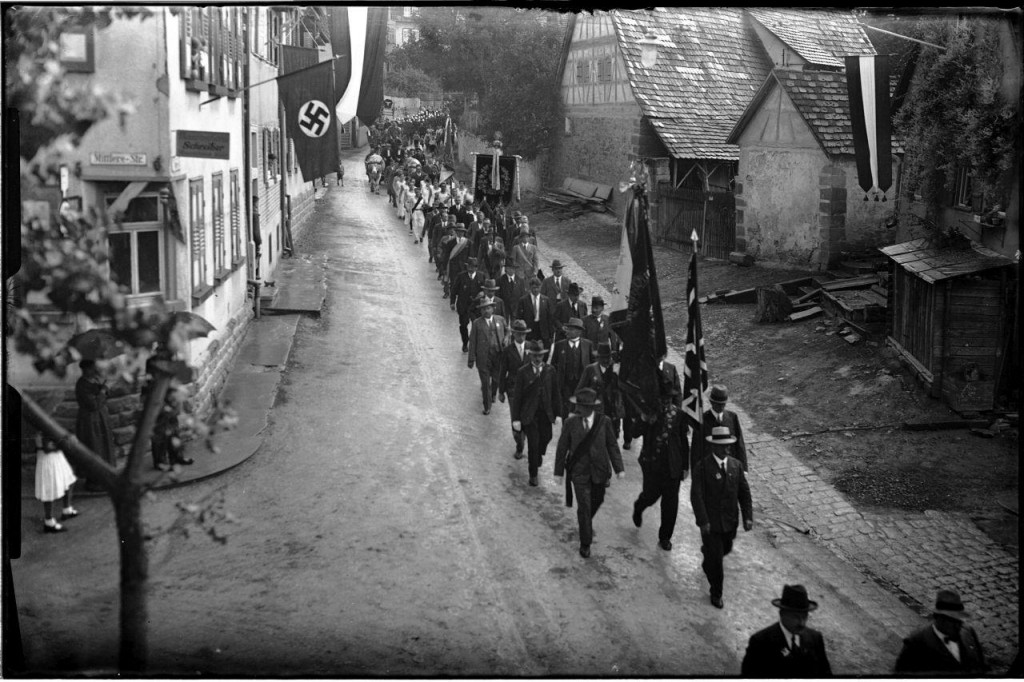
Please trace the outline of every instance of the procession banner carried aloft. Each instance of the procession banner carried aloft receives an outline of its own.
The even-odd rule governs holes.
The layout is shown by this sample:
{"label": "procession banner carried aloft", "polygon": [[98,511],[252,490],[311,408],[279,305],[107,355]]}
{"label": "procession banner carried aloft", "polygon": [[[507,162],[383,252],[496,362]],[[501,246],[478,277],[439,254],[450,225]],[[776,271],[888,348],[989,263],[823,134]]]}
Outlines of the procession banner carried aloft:
{"label": "procession banner carried aloft", "polygon": [[278,77],[278,88],[285,112],[285,122],[287,135],[294,141],[296,157],[304,178],[310,180],[335,171],[337,167],[337,127],[332,105],[335,100],[333,66],[336,59]]}
{"label": "procession banner carried aloft", "polygon": [[[475,153],[473,182],[474,201],[482,201],[485,197],[492,206],[498,203],[510,204],[513,200],[520,201],[519,174],[519,156],[513,155],[495,157],[492,153]],[[494,161],[496,157],[498,161],[498,177],[494,178]],[[495,190],[493,179],[498,179],[500,183],[499,187]]]}
{"label": "procession banner carried aloft", "polygon": [[885,193],[892,185],[891,130],[890,120],[889,60],[887,55],[845,56],[847,86],[858,180],[867,200],[869,194],[875,192],[875,200],[886,200]]}
{"label": "procession banner carried aloft", "polygon": [[708,373],[705,355],[700,306],[698,298],[697,261],[697,245],[698,237],[695,229],[692,236],[694,249],[690,262],[687,286],[688,320],[684,365],[683,396],[682,409],[689,419],[690,427],[697,432],[699,441],[704,442],[702,430],[705,399],[708,389]]}

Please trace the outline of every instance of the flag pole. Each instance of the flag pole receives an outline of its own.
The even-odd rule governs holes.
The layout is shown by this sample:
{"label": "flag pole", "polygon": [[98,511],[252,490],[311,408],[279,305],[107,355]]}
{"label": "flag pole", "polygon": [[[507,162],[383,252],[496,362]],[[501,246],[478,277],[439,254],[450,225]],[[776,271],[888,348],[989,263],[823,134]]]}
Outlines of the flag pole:
{"label": "flag pole", "polygon": [[[243,88],[236,90],[234,94],[239,94],[247,91],[253,88],[285,78],[296,75],[305,71],[318,67],[325,62],[322,61],[315,64],[292,71],[286,74],[282,74],[273,78],[249,85]],[[200,103],[200,107],[206,104],[219,100],[223,97],[219,95]],[[336,55],[331,58],[332,68],[333,73],[333,64],[335,59],[347,58],[347,55]]]}

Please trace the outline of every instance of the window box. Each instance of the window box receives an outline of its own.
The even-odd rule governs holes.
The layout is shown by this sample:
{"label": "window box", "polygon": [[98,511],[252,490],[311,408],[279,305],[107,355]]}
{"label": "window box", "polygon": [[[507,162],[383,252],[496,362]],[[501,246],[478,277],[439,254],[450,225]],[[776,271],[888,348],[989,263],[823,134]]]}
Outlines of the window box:
{"label": "window box", "polygon": [[221,284],[232,274],[233,270],[232,268],[226,268],[219,271],[214,275],[215,285]]}
{"label": "window box", "polygon": [[209,87],[209,94],[216,96],[224,96],[229,95],[230,89],[224,85],[210,84]]}
{"label": "window box", "polygon": [[211,285],[206,285],[197,289],[192,292],[192,301],[193,307],[200,305],[208,299],[215,291],[215,286]]}
{"label": "window box", "polygon": [[208,84],[204,81],[196,79],[185,79],[185,86],[187,91],[200,92],[206,92],[208,88]]}

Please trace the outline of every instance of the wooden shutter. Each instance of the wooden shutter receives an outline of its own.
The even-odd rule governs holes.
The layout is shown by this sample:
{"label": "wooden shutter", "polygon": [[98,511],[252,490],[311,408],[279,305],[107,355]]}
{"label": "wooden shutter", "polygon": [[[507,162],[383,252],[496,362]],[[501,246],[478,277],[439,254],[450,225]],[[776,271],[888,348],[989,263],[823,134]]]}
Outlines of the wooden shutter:
{"label": "wooden shutter", "polygon": [[180,48],[179,52],[180,62],[180,76],[183,80],[191,77],[191,42],[193,27],[192,15],[191,11],[186,10],[179,14],[180,38]]}

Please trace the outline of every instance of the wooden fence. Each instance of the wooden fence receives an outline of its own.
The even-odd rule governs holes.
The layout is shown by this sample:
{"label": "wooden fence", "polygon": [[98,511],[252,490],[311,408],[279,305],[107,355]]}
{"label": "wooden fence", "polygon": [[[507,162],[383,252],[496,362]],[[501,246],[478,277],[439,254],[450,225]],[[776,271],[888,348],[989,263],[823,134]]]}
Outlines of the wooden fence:
{"label": "wooden fence", "polygon": [[659,183],[655,209],[653,213],[655,220],[654,236],[657,241],[690,251],[691,245],[691,235],[694,230],[701,236],[700,254],[710,257],[728,259],[730,253],[735,250],[735,198],[732,192],[721,190],[704,191],[686,188],[674,189],[667,183]]}

